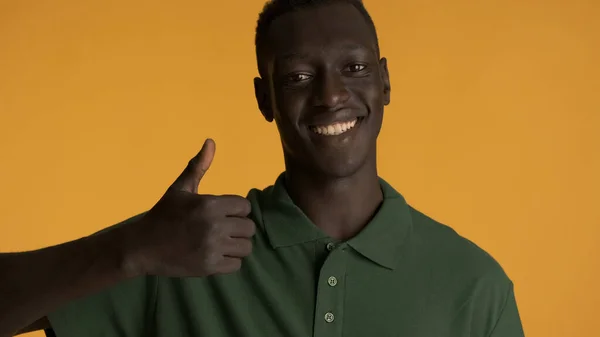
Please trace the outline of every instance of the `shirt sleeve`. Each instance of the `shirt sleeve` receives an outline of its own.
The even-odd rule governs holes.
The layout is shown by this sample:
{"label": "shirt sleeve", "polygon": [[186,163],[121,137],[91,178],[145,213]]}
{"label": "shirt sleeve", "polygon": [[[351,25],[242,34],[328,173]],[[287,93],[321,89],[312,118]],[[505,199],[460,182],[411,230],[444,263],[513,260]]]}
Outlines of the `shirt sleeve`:
{"label": "shirt sleeve", "polygon": [[83,336],[90,337],[100,336],[105,337],[140,337],[148,335],[146,329],[149,325],[149,321],[153,318],[157,287],[157,278],[151,277],[144,277],[126,281],[115,286],[94,294],[69,303],[56,311],[47,316],[53,331],[47,332],[47,336],[66,337],[79,337]]}
{"label": "shirt sleeve", "polygon": [[[152,276],[146,276],[128,280],[103,290],[68,303],[57,310],[48,315],[51,327],[45,334],[49,337],[135,337],[148,335],[146,329],[153,318],[158,284],[158,277]],[[136,219],[144,214],[140,214],[95,234],[116,228]]]}
{"label": "shirt sleeve", "polygon": [[504,305],[500,316],[496,324],[489,337],[524,337],[524,333],[514,293],[514,288],[511,282],[505,305]]}

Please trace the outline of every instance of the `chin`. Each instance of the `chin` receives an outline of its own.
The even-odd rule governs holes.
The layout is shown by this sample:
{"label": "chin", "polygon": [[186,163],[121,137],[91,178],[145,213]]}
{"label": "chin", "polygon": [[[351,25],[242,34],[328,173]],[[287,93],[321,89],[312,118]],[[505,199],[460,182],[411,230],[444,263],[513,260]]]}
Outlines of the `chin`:
{"label": "chin", "polygon": [[322,159],[317,161],[315,167],[314,166],[315,173],[327,178],[338,179],[351,177],[361,170],[365,162],[365,158],[329,158],[329,160],[324,160]]}

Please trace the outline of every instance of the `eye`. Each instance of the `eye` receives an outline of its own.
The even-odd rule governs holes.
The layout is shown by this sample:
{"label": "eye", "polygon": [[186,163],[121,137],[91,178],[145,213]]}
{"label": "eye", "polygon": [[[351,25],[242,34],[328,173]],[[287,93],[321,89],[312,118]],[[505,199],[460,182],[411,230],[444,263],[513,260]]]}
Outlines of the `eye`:
{"label": "eye", "polygon": [[359,72],[365,69],[366,67],[366,65],[360,64],[352,64],[347,67],[347,69],[348,71],[353,72]]}
{"label": "eye", "polygon": [[308,74],[302,73],[296,73],[288,76],[288,81],[291,82],[301,82],[309,80],[313,77],[312,76]]}

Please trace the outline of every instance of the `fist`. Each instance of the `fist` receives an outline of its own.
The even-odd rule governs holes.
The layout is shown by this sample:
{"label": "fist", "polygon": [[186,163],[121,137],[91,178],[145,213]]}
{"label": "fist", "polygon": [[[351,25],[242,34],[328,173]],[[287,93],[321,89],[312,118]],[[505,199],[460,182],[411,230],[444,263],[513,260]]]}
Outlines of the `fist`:
{"label": "fist", "polygon": [[231,195],[214,196],[198,194],[198,187],[204,175],[209,168],[215,155],[215,143],[209,139],[204,144],[201,150],[188,164],[182,173],[168,189],[156,205],[139,220],[123,229],[126,237],[125,269],[129,275],[158,275],[174,277],[202,277],[217,274],[231,273],[240,269],[243,259],[252,252],[252,237],[255,232],[255,223],[247,217],[251,211],[250,202],[241,196]]}

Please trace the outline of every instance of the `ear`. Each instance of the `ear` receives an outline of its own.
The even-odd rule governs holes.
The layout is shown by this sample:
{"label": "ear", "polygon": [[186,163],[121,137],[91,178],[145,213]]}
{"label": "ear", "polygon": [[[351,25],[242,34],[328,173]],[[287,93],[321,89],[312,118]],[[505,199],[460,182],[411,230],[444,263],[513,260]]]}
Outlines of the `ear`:
{"label": "ear", "polygon": [[268,96],[269,91],[268,82],[259,77],[255,77],[254,82],[255,94],[258,106],[264,118],[269,122],[273,122],[273,114],[270,101],[269,94]]}
{"label": "ear", "polygon": [[384,96],[384,105],[389,105],[391,100],[391,89],[390,78],[387,64],[387,60],[386,58],[382,58],[379,63],[380,69],[381,78],[383,82]]}

